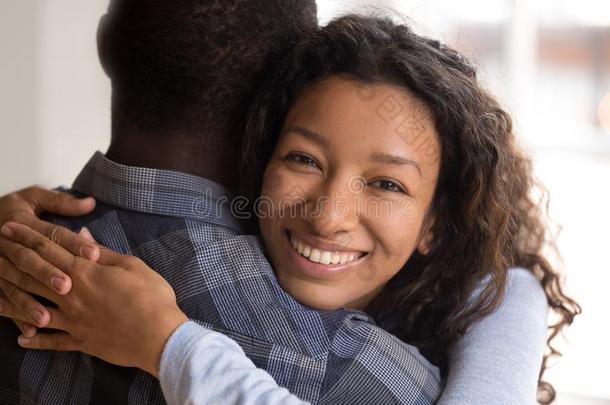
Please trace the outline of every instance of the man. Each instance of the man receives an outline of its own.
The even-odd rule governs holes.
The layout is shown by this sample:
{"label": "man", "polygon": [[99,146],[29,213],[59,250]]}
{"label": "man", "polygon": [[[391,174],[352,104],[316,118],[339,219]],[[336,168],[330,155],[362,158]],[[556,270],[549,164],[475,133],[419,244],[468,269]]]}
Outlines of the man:
{"label": "man", "polygon": [[[112,82],[112,141],[106,156],[96,153],[75,181],[72,192],[95,197],[99,205],[84,218],[48,217],[51,222],[76,230],[86,225],[100,243],[121,253],[137,255],[170,281],[185,313],[238,341],[247,355],[259,367],[268,371],[278,384],[305,401],[330,403],[364,401],[431,403],[438,397],[440,381],[437,370],[412,348],[373,356],[399,344],[387,334],[353,335],[355,325],[381,333],[366,317],[344,310],[327,315],[278,302],[268,302],[284,315],[280,318],[265,317],[260,308],[247,300],[258,292],[265,300],[281,287],[264,276],[272,273],[260,247],[242,243],[240,225],[225,205],[217,212],[218,201],[231,196],[240,132],[248,102],[266,68],[298,37],[317,25],[314,1],[294,0],[268,1],[262,14],[259,1],[248,0],[196,1],[112,0],[108,13],[100,22],[98,40],[100,59]],[[83,354],[20,350],[15,344],[16,331],[5,319],[0,325],[0,364],[0,403],[163,403],[163,396],[157,381],[144,372],[117,367]],[[235,253],[260,266],[261,276],[244,290],[246,279],[240,278]],[[351,354],[346,357],[336,339],[327,342],[329,336],[349,337]],[[308,321],[307,330],[301,327],[304,318]],[[222,289],[212,287],[220,282]]]}

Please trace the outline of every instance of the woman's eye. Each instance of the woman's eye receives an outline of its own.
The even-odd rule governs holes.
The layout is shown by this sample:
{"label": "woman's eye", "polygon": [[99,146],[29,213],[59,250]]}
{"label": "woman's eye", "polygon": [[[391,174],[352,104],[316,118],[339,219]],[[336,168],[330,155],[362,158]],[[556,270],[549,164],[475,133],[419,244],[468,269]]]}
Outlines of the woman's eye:
{"label": "woman's eye", "polygon": [[318,167],[317,163],[314,159],[309,156],[302,154],[298,154],[292,153],[294,154],[289,154],[286,158],[286,159],[291,161],[309,166],[316,167]]}
{"label": "woman's eye", "polygon": [[387,191],[400,193],[407,194],[405,190],[397,183],[389,180],[377,180],[379,181],[372,182],[371,185],[382,189]]}

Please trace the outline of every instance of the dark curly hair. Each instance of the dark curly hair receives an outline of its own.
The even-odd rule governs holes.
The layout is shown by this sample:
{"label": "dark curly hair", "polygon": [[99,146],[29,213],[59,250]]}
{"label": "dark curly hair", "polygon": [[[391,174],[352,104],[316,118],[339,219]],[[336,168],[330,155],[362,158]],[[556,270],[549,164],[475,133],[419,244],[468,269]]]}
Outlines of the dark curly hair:
{"label": "dark curly hair", "polygon": [[[457,52],[437,41],[417,35],[407,26],[397,24],[387,18],[349,15],[338,19],[304,39],[302,44],[283,60],[261,88],[249,114],[242,152],[242,192],[253,198],[259,195],[264,169],[270,158],[288,111],[305,88],[330,76],[341,75],[366,84],[389,83],[405,87],[428,105],[440,140],[441,148],[440,173],[436,191],[430,208],[435,215],[433,246],[427,255],[414,253],[402,269],[366,309],[378,322],[391,316],[396,318],[396,329],[390,331],[403,340],[418,347],[431,361],[446,369],[446,350],[473,323],[496,309],[503,299],[509,268],[524,267],[533,273],[540,282],[551,308],[560,320],[550,327],[547,352],[542,363],[539,382],[539,402],[551,403],[555,396],[553,387],[541,379],[549,356],[559,354],[551,345],[551,340],[581,312],[578,304],[563,293],[560,275],[543,254],[543,248],[553,244],[548,231],[544,201],[533,200],[530,192],[537,184],[533,176],[531,162],[517,148],[510,116],[479,83],[474,66]],[[485,288],[477,296],[474,291],[483,284]],[[475,295],[477,299],[472,304],[468,299]]]}

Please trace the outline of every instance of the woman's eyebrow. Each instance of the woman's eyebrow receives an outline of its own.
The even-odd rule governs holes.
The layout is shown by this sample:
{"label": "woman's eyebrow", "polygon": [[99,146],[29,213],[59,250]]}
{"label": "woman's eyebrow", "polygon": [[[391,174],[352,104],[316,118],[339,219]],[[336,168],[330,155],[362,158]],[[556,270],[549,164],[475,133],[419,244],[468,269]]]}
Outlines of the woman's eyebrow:
{"label": "woman's eyebrow", "polygon": [[388,165],[409,165],[415,167],[418,171],[421,178],[422,172],[419,163],[413,160],[398,156],[394,155],[387,154],[381,153],[375,153],[370,155],[369,160],[372,162]]}
{"label": "woman's eyebrow", "polygon": [[293,126],[289,128],[283,133],[294,132],[325,147],[329,147],[329,142],[325,137],[314,131],[298,126]]}

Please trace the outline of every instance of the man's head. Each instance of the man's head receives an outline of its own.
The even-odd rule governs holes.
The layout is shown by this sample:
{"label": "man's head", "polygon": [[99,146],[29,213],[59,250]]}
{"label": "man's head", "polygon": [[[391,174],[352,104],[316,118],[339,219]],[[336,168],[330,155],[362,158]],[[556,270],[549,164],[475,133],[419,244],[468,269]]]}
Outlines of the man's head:
{"label": "man's head", "polygon": [[211,143],[234,142],[244,118],[247,105],[263,73],[302,32],[317,27],[315,0],[111,0],[108,14],[101,20],[98,38],[101,61],[112,82],[113,96],[113,136],[118,136],[116,129],[125,125],[138,128],[151,137],[167,136],[176,133],[189,136],[210,138]]}

